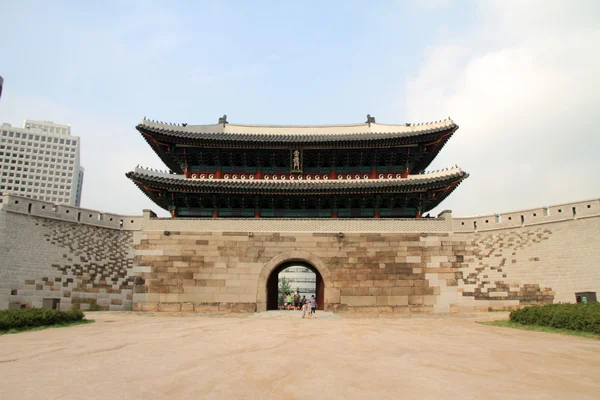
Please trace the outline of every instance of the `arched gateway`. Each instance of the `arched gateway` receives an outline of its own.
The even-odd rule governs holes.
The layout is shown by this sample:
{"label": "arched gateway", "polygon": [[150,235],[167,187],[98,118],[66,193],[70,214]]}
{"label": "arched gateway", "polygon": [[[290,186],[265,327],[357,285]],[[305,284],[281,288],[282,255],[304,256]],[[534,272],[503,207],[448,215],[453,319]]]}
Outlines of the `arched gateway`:
{"label": "arched gateway", "polygon": [[264,311],[277,308],[278,280],[278,273],[292,265],[300,265],[308,268],[316,274],[317,280],[316,284],[317,302],[317,308],[322,310],[332,308],[336,296],[331,297],[331,293],[336,291],[333,287],[331,280],[329,269],[325,266],[317,256],[307,252],[297,251],[282,253],[268,261],[263,268],[259,277],[257,295],[257,311]]}

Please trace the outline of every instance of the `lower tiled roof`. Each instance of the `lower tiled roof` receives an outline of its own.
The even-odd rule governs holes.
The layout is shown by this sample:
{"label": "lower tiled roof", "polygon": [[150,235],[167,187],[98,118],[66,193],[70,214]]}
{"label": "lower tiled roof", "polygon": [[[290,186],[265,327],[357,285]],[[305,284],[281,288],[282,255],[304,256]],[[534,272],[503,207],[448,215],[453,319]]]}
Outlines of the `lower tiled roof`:
{"label": "lower tiled roof", "polygon": [[430,173],[409,176],[408,178],[374,179],[324,180],[281,180],[203,179],[190,179],[182,175],[169,174],[141,168],[137,168],[125,175],[135,182],[156,189],[163,189],[184,192],[207,193],[241,193],[245,192],[260,193],[331,193],[338,192],[342,193],[411,192],[446,186],[456,186],[469,175],[459,168],[455,168],[434,173]]}

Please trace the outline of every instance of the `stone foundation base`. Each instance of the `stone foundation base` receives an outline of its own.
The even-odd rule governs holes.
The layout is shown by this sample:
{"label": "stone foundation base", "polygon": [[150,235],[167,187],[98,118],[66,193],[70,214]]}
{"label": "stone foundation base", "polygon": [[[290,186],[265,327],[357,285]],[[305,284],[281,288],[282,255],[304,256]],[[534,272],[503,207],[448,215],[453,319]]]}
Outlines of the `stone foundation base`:
{"label": "stone foundation base", "polygon": [[240,312],[245,313],[257,311],[256,303],[199,303],[185,302],[181,303],[177,302],[163,303],[146,303],[134,302],[132,309],[134,311],[167,312]]}

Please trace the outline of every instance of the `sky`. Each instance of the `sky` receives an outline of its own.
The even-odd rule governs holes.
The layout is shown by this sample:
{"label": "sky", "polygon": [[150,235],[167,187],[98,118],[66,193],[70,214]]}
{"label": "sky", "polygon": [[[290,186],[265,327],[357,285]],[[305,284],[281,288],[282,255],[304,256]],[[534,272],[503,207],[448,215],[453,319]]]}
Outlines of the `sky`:
{"label": "sky", "polygon": [[431,215],[450,208],[456,216],[491,214],[600,197],[600,111],[600,29],[598,1],[511,0],[485,1],[420,0],[363,2],[346,0],[288,2],[259,0],[247,1],[62,1],[0,0],[0,74],[5,80],[0,107],[0,121],[20,127],[24,118],[70,124],[73,134],[82,138],[81,162],[85,172],[81,207],[137,216],[146,208],[167,216],[124,176],[138,164],[158,169],[167,169],[134,128],[143,118],[194,125],[215,123],[225,113],[231,123],[292,125],[362,123],[370,113],[379,123],[398,124],[434,121],[451,117],[460,127],[430,167],[431,171],[457,165],[471,174]]}

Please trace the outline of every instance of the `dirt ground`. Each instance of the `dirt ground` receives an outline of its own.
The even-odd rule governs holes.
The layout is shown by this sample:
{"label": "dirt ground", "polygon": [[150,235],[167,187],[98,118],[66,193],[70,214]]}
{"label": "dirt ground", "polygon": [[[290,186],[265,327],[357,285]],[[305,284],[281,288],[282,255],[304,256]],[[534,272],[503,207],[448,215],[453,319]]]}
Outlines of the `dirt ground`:
{"label": "dirt ground", "polygon": [[573,337],[484,326],[474,321],[506,318],[505,312],[465,316],[421,316],[386,318],[369,316],[345,317],[320,313],[315,320],[303,320],[298,312],[276,311],[251,315],[153,314],[118,312],[89,313],[87,318],[97,320],[93,324],[0,336],[0,399],[368,399],[490,399],[596,399],[600,398],[600,341]]}

